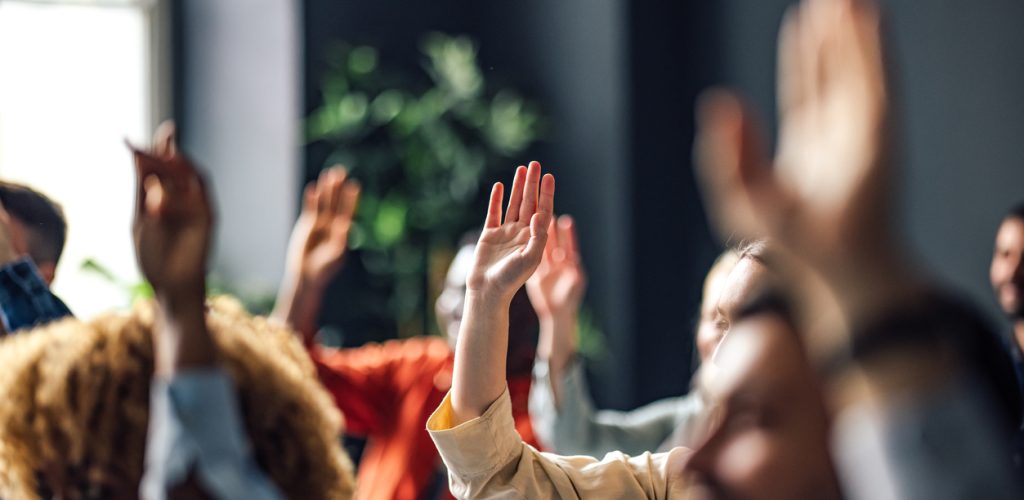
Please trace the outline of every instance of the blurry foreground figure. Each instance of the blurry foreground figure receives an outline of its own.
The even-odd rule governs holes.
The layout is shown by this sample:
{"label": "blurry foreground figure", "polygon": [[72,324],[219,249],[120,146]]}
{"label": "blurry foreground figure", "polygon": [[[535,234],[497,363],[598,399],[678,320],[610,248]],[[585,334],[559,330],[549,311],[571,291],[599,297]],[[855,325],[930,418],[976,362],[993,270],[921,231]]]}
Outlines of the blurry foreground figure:
{"label": "blurry foreground figure", "polygon": [[[463,312],[466,278],[474,254],[475,237],[462,242],[451,264],[435,308],[440,328],[448,337],[423,336],[337,350],[317,344],[315,337],[326,287],[341,269],[347,246],[347,240],[358,199],[359,187],[340,166],[323,171],[317,182],[307,188],[302,212],[293,229],[285,275],[273,317],[300,333],[324,385],[345,417],[347,433],[368,438],[358,469],[357,499],[392,499],[448,497],[441,461],[425,429],[426,420],[451,386],[454,349]],[[519,290],[511,304],[511,342],[507,350],[509,387],[512,395],[516,430],[527,443],[535,444],[527,406],[536,341],[537,319],[524,290]]]}
{"label": "blurry foreground figure", "polygon": [[244,314],[237,304],[214,302],[208,310],[205,301],[205,274],[213,217],[203,180],[191,163],[175,151],[172,126],[161,126],[152,153],[134,150],[138,182],[133,234],[139,267],[154,289],[156,300],[129,315],[109,314],[87,324],[70,319],[5,339],[0,345],[0,359],[4,364],[0,385],[6,403],[0,407],[0,491],[5,498],[214,498],[218,499],[351,498],[353,491],[351,464],[337,442],[341,419],[314,378],[314,369],[290,333]]}

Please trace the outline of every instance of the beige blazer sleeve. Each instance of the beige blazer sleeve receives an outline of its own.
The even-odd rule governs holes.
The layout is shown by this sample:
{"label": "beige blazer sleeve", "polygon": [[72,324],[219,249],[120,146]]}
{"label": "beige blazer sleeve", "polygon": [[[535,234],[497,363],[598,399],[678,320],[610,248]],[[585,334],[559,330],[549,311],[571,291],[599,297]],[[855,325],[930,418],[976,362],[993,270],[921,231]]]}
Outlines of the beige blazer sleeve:
{"label": "beige blazer sleeve", "polygon": [[523,442],[515,430],[507,388],[502,396],[494,402],[482,416],[457,426],[452,426],[452,411],[449,393],[427,422],[427,428],[448,470],[450,490],[457,498],[519,498],[542,499],[551,498],[574,499],[635,498],[665,499],[682,498],[686,487],[679,472],[689,453],[687,449],[677,448],[665,453],[653,454],[649,452],[633,457],[617,452],[608,453],[603,459],[581,456],[562,456],[540,452]]}

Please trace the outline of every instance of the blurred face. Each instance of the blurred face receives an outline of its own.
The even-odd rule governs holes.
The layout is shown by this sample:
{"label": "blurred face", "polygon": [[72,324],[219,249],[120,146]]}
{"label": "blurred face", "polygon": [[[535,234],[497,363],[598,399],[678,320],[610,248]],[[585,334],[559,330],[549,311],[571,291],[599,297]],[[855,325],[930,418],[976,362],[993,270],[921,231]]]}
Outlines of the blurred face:
{"label": "blurred face", "polygon": [[1024,319],[1024,299],[1021,294],[1024,293],[1024,266],[1022,266],[1022,255],[1024,255],[1024,220],[1017,218],[1008,218],[1001,224],[997,234],[992,262],[990,269],[990,278],[996,297],[1003,312],[1013,319]]}
{"label": "blurred face", "polygon": [[735,264],[735,254],[725,254],[709,272],[705,282],[701,305],[700,316],[696,334],[696,343],[701,363],[705,363],[711,356],[725,333],[717,327],[716,318],[718,299],[731,271]]}
{"label": "blurred face", "polygon": [[698,346],[703,364],[709,360],[729,330],[732,320],[739,308],[767,283],[767,270],[758,260],[747,257],[736,262],[728,272],[722,273],[722,277],[717,280],[721,283],[713,290],[713,296],[705,296],[702,308],[709,305],[708,312],[708,321],[702,320],[698,333]]}
{"label": "blurred face", "polygon": [[828,429],[826,412],[811,369],[795,333],[787,323],[775,315],[762,314],[734,324],[712,361],[713,377],[701,378],[701,388],[711,405],[711,424],[706,440],[696,448],[685,468],[693,480],[694,497],[702,499],[821,499],[840,498],[828,451]]}
{"label": "blurred face", "polygon": [[450,344],[454,347],[460,328],[464,305],[466,288],[466,280],[472,265],[473,260],[474,246],[468,245],[459,249],[452,262],[447,272],[444,287],[435,304],[435,312],[441,331],[447,335]]}
{"label": "blurred face", "polygon": [[[539,321],[523,287],[514,295],[509,311],[509,339],[507,365],[507,372],[511,375],[531,374],[535,354]],[[466,281],[473,262],[474,245],[466,245],[458,251],[450,266],[446,276],[445,285],[435,304],[435,311],[441,331],[445,333],[453,350],[459,334],[465,300]]]}

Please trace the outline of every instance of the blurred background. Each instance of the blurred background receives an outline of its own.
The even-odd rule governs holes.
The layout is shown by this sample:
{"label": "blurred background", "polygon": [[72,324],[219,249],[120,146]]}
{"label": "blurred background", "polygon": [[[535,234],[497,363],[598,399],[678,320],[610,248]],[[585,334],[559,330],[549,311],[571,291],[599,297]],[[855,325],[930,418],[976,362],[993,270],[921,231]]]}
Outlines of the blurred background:
{"label": "blurred background", "polygon": [[[302,187],[327,165],[343,162],[365,186],[360,215],[345,270],[332,286],[323,316],[326,340],[342,346],[436,332],[431,304],[460,234],[480,224],[487,185],[509,178],[515,166],[537,158],[558,177],[557,211],[576,216],[590,282],[583,335],[596,399],[601,406],[625,408],[686,391],[691,371],[693,329],[703,276],[720,247],[709,234],[691,172],[694,99],[709,84],[739,87],[769,120],[774,116],[774,40],[786,0],[631,2],[621,0],[372,2],[348,0],[0,0],[0,178],[30,183],[64,204],[70,224],[69,243],[54,287],[80,317],[127,304],[141,292],[128,235],[133,173],[123,138],[143,143],[157,122],[172,116],[178,121],[183,148],[207,169],[216,189],[219,229],[212,279],[216,289],[238,294],[256,311],[268,310],[281,275],[285,249]],[[927,263],[964,290],[997,321],[987,273],[995,230],[1004,209],[1024,195],[1024,67],[1018,59],[1024,48],[1024,4],[1016,0],[934,1],[887,0],[904,135],[904,227]]]}

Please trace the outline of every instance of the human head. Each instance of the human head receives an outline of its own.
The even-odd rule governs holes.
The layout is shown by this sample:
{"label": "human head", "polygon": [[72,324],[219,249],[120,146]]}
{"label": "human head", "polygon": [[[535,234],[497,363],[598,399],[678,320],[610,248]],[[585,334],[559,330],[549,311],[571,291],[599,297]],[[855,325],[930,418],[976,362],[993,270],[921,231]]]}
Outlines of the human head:
{"label": "human head", "polygon": [[[704,335],[704,345],[701,351],[702,363],[707,361],[728,332],[734,315],[747,299],[763,289],[768,284],[770,271],[766,265],[768,257],[768,244],[762,240],[755,241],[741,244],[729,251],[733,256],[731,265],[726,269],[716,289],[712,293],[710,297],[706,294],[705,301],[710,300],[710,322],[706,325],[702,322],[701,327],[704,332],[698,332],[698,348],[701,349],[700,335]],[[702,304],[702,313],[704,307],[709,304]]]}
{"label": "human head", "polygon": [[13,183],[0,181],[0,201],[10,216],[10,229],[12,238],[17,244],[22,241],[23,248],[15,248],[21,253],[26,253],[32,258],[45,281],[49,284],[53,281],[56,269],[66,241],[67,225],[62,207],[47,196],[27,186]]}
{"label": "human head", "polygon": [[711,421],[706,437],[694,450],[685,466],[685,472],[691,477],[696,499],[833,499],[841,497],[829,452],[829,422],[821,391],[797,333],[786,301],[773,292],[759,292],[761,296],[752,299],[749,294],[733,316],[728,336],[724,339],[709,368],[714,376],[701,377],[700,389],[710,405]]}
{"label": "human head", "polygon": [[[460,242],[460,246],[447,272],[443,289],[435,303],[435,312],[440,329],[447,337],[453,348],[458,337],[464,307],[466,288],[466,281],[472,265],[475,248],[479,235],[479,231],[467,233]],[[539,322],[535,312],[523,287],[513,297],[509,312],[509,334],[507,372],[511,375],[519,375],[531,373],[535,355]]]}
{"label": "human head", "polygon": [[702,364],[708,360],[714,352],[724,335],[724,330],[719,329],[715,322],[718,298],[728,276],[738,259],[738,253],[733,249],[726,249],[713,263],[705,279],[703,286],[700,316],[695,337],[696,347]]}
{"label": "human head", "polygon": [[[110,313],[88,322],[69,319],[0,340],[0,391],[6,398],[0,409],[0,496],[6,498],[69,497],[68,492],[98,491],[93,497],[112,498],[136,497],[143,471],[153,365],[152,332],[155,308],[146,302],[129,314]],[[236,384],[240,407],[256,461],[288,498],[348,498],[352,493],[351,463],[338,444],[341,417],[327,393],[318,385],[315,370],[301,346],[289,331],[247,314],[237,302],[224,298],[211,301],[207,322],[225,368]]]}
{"label": "human head", "polygon": [[990,279],[997,300],[1004,313],[1015,321],[1024,319],[1024,202],[1012,208],[1004,217],[997,232],[990,270]]}

